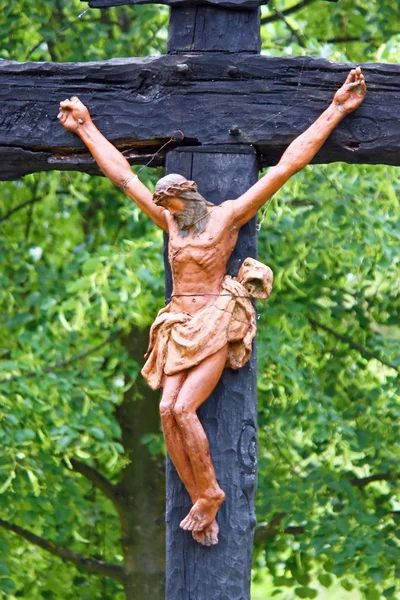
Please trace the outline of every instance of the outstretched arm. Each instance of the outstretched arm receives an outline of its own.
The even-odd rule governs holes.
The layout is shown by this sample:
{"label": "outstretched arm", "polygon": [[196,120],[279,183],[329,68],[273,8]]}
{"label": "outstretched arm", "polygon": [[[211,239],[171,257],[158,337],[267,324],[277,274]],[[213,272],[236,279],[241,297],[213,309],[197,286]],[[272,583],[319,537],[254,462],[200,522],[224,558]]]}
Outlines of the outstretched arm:
{"label": "outstretched arm", "polygon": [[77,133],[86,145],[93,156],[102,172],[117,186],[121,188],[161,229],[168,230],[165,214],[165,209],[154,204],[151,191],[134,175],[128,162],[121,152],[102,135],[92,121],[88,110],[82,102],[75,96],[60,103],[60,112],[57,118],[67,130]]}
{"label": "outstretched arm", "polygon": [[292,142],[282,156],[278,164],[274,167],[251,188],[236,200],[227,202],[232,215],[233,223],[239,228],[254,217],[261,206],[288,181],[291,176],[305,167],[314,157],[331,133],[346,115],[354,111],[362,102],[366,93],[366,86],[362,70],[358,67],[350,72],[344,84],[335,95],[332,103],[316,121],[302,134]]}

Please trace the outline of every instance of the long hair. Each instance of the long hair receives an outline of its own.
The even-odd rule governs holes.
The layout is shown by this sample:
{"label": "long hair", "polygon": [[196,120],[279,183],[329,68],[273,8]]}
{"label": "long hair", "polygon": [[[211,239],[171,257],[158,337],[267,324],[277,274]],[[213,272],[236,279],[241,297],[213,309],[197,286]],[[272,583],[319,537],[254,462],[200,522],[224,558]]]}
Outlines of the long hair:
{"label": "long hair", "polygon": [[213,206],[213,204],[207,201],[198,191],[196,183],[178,174],[170,174],[160,179],[155,186],[155,191],[153,197],[155,204],[162,206],[168,197],[175,197],[183,201],[185,206],[184,211],[175,213],[174,218],[177,220],[179,233],[180,237],[187,237],[191,226],[193,226],[193,236],[197,236],[204,232],[209,218],[206,206]]}

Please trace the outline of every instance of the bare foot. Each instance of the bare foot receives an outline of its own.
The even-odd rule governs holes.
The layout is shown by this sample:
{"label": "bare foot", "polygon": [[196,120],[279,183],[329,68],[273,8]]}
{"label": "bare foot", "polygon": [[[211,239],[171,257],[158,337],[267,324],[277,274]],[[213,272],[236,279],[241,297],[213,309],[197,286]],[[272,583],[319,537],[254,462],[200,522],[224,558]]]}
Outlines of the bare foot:
{"label": "bare foot", "polygon": [[181,521],[180,526],[182,529],[197,532],[202,531],[211,525],[215,519],[217,513],[220,506],[225,499],[225,493],[221,490],[220,492],[212,497],[206,498],[199,498],[194,505],[185,519]]}
{"label": "bare foot", "polygon": [[216,545],[218,543],[218,539],[219,527],[215,519],[211,524],[211,525],[207,527],[201,531],[192,531],[192,535],[194,540],[203,545],[208,546]]}

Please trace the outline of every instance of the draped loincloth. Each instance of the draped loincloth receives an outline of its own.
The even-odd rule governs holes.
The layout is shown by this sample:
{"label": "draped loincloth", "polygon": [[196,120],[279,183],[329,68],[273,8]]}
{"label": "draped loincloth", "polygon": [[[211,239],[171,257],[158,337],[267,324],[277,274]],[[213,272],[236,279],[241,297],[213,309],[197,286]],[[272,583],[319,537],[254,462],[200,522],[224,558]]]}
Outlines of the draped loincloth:
{"label": "draped loincloth", "polygon": [[214,303],[205,307],[194,315],[183,312],[171,312],[171,304],[160,310],[150,330],[149,348],[145,355],[146,361],[141,373],[153,390],[162,387],[164,375],[173,375],[196,366],[228,344],[228,354],[226,366],[232,369],[239,369],[249,360],[252,350],[252,341],[256,333],[256,314],[251,298],[268,298],[272,289],[273,274],[270,268],[251,258],[247,258],[243,263],[237,277],[225,276],[222,283],[221,290]]}

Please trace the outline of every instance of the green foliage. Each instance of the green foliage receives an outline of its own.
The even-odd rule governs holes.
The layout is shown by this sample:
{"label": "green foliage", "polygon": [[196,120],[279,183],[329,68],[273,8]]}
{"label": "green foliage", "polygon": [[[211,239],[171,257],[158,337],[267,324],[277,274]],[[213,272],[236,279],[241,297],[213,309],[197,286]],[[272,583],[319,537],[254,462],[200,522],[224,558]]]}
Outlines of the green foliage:
{"label": "green foliage", "polygon": [[[349,598],[359,589],[366,599],[399,597],[399,479],[399,391],[398,384],[400,323],[398,246],[399,242],[398,169],[382,166],[333,165],[309,168],[294,177],[274,200],[260,228],[259,257],[275,270],[275,291],[267,304],[259,303],[259,385],[260,459],[257,511],[260,524],[282,514],[276,530],[256,552],[254,594],[266,565],[272,578],[268,594],[278,598],[325,598],[325,591],[336,599]],[[162,235],[130,201],[106,180],[76,173],[45,173],[1,184],[0,219],[13,209],[23,206],[1,222],[0,337],[0,517],[83,554],[120,564],[119,521],[110,502],[70,468],[72,457],[96,466],[115,483],[126,461],[114,412],[138,374],[138,365],[130,359],[118,336],[132,328],[148,326],[163,302]],[[90,10],[74,21],[86,6],[80,2],[59,0],[31,3],[21,0],[16,3],[0,2],[0,32],[3,38],[0,57],[15,60],[83,61],[165,52],[168,11],[160,6],[120,7],[105,12]],[[343,61],[397,60],[400,40],[397,1],[344,0],[336,4],[317,1],[287,17],[290,28],[280,18],[262,28],[264,53],[312,54]],[[0,528],[0,597],[15,599],[123,598],[119,584],[111,580],[92,576]],[[140,438],[153,455],[164,451],[159,437],[153,433]],[[151,187],[162,171],[143,170],[145,182]],[[365,486],[356,481],[374,475],[388,476]],[[291,0],[275,0],[281,11],[295,4]],[[275,13],[270,7],[263,7],[264,17]]]}
{"label": "green foliage", "polygon": [[[277,586],[302,584],[294,590],[298,597],[315,597],[307,585],[318,574],[321,585],[329,584],[326,573],[348,578],[342,582],[345,589],[358,586],[364,581],[382,591],[395,581],[395,566],[399,559],[397,498],[398,480],[384,481],[386,473],[397,477],[400,452],[397,420],[399,411],[398,360],[398,247],[399,213],[396,195],[399,189],[395,168],[335,165],[327,167],[309,167],[291,181],[277,197],[260,234],[260,253],[276,273],[274,294],[266,307],[259,306],[260,470],[258,513],[261,521],[269,521],[276,513],[283,513],[281,531],[300,528],[301,534],[279,533],[267,542],[265,560]],[[382,480],[359,488],[357,479],[382,474]],[[330,328],[329,333],[314,323],[321,323]],[[383,358],[392,368],[382,364],[377,358]]]}
{"label": "green foliage", "polygon": [[[263,20],[274,19],[265,24],[262,31],[263,51],[271,55],[284,54],[308,54],[319,55],[332,60],[355,63],[383,61],[397,62],[400,48],[400,28],[398,3],[394,0],[372,0],[367,3],[363,0],[340,0],[336,3],[319,0],[308,0],[304,3],[291,0],[276,0],[269,6],[263,8]],[[285,22],[274,10],[284,11],[296,5],[303,5],[302,9],[285,16]]]}
{"label": "green foliage", "polygon": [[85,11],[89,7],[78,0],[42,0],[35,2],[34,11],[29,0],[20,0],[11,3],[4,0],[0,0],[0,34],[6,41],[0,51],[0,57],[11,60],[55,61],[53,62],[103,60],[119,56],[143,56],[164,53],[167,36],[168,12],[167,7],[155,6],[122,7],[103,11],[92,9]]}

